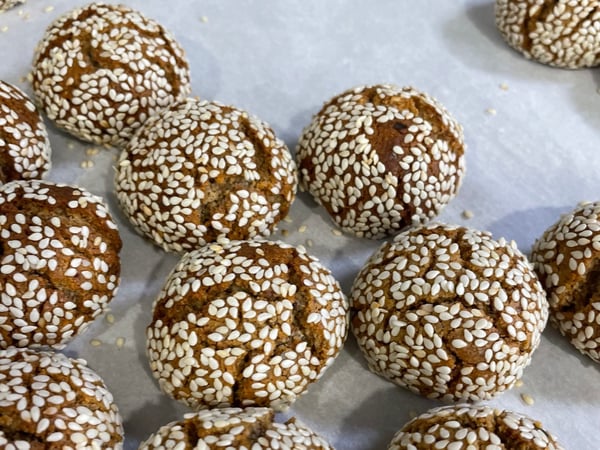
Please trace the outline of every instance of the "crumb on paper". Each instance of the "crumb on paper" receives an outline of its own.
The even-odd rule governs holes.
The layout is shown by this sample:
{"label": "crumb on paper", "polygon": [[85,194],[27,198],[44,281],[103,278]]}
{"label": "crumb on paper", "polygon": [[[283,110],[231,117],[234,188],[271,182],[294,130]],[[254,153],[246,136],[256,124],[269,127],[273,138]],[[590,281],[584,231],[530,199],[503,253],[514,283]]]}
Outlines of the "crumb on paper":
{"label": "crumb on paper", "polygon": [[5,25],[0,28],[0,32],[4,33],[8,31],[9,27]]}
{"label": "crumb on paper", "polygon": [[117,347],[118,348],[122,348],[125,344],[125,338],[123,337],[117,337],[115,343]]}
{"label": "crumb on paper", "polygon": [[499,85],[500,89],[505,90],[503,91],[507,91],[509,90],[509,86],[505,83],[504,82]]}
{"label": "crumb on paper", "polygon": [[292,223],[293,221],[291,217],[287,216],[282,220],[287,223]]}
{"label": "crumb on paper", "polygon": [[201,16],[201,19],[200,17],[201,22],[206,23],[208,22],[208,17],[206,16]]}
{"label": "crumb on paper", "polygon": [[470,210],[467,209],[462,212],[462,217],[465,219],[470,219],[474,217],[474,213]]}
{"label": "crumb on paper", "polygon": [[311,239],[307,239],[306,242],[306,246],[309,248],[313,247],[314,244],[312,240]]}
{"label": "crumb on paper", "polygon": [[115,321],[115,317],[112,313],[108,313],[106,316],[106,322],[110,324],[113,324]]}
{"label": "crumb on paper", "polygon": [[80,164],[82,168],[87,169],[94,167],[94,162],[90,160],[86,160],[82,161],[81,164]]}
{"label": "crumb on paper", "polygon": [[286,229],[281,229],[281,235],[285,237],[289,236],[289,231]]}
{"label": "crumb on paper", "polygon": [[47,13],[49,13],[53,11],[54,10],[54,6],[49,5],[44,8],[44,12]]}
{"label": "crumb on paper", "polygon": [[496,109],[492,108],[488,108],[484,111],[489,115],[491,115],[493,116],[497,114],[497,113]]}
{"label": "crumb on paper", "polygon": [[67,148],[71,150],[75,148],[75,144],[71,142],[69,144],[68,142]]}
{"label": "crumb on paper", "polygon": [[307,225],[301,225],[298,229],[299,234],[300,233],[303,233],[307,231],[308,228]]}
{"label": "crumb on paper", "polygon": [[102,341],[98,339],[95,338],[90,340],[90,344],[95,347],[99,347],[102,343]]}
{"label": "crumb on paper", "polygon": [[521,397],[524,403],[531,406],[532,405],[534,404],[534,399],[530,395],[523,393],[525,394],[521,394]]}
{"label": "crumb on paper", "polygon": [[520,379],[515,382],[515,387],[519,388],[523,386],[524,384],[522,380]]}
{"label": "crumb on paper", "polygon": [[96,155],[101,151],[97,148],[95,147],[91,147],[86,149],[86,153],[88,156],[92,156]]}
{"label": "crumb on paper", "polygon": [[331,230],[334,235],[337,236],[342,236],[342,232],[338,229],[334,228]]}

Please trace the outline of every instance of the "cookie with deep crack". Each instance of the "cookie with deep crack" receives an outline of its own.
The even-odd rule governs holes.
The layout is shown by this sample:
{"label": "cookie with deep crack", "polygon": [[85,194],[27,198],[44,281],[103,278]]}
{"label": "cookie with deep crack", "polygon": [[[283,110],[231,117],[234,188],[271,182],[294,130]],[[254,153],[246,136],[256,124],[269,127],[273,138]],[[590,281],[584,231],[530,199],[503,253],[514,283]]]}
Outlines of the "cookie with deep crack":
{"label": "cookie with deep crack", "polygon": [[493,239],[489,233],[458,226],[433,223],[410,229],[397,235],[392,242],[383,244],[368,260],[355,279],[351,294],[351,328],[371,370],[395,383],[428,397],[451,401],[470,401],[487,400],[508,389],[519,379],[538,345],[548,317],[548,306],[545,293],[529,262],[513,242]]}
{"label": "cookie with deep crack", "polygon": [[75,336],[79,334],[100,314],[104,311],[116,292],[120,279],[120,251],[122,243],[115,223],[102,199],[81,188],[36,180],[12,181],[0,187],[0,296],[0,348],[16,347],[44,347],[61,348]]}
{"label": "cookie with deep crack", "polygon": [[139,446],[139,450],[190,450],[202,448],[233,448],[241,450],[291,449],[298,450],[325,450],[334,449],[325,440],[294,418],[289,419],[284,423],[275,422],[274,411],[268,408],[254,407],[246,408],[220,408],[186,414],[183,420],[172,422],[162,427]]}
{"label": "cookie with deep crack", "polygon": [[327,268],[303,250],[278,242],[251,240],[247,241],[231,241],[222,245],[212,244],[186,254],[170,274],[153,308],[153,319],[147,330],[147,349],[152,373],[165,393],[195,409],[226,406],[269,406],[277,410],[285,409],[324,373],[338,355],[347,334],[347,303],[338,283]]}

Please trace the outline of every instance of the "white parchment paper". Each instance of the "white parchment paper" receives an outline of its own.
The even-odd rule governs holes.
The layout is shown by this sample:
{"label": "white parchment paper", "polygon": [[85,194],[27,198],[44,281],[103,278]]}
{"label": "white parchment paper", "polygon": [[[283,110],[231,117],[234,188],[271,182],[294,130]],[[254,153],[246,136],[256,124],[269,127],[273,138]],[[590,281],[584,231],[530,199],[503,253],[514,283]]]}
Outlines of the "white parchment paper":
{"label": "white parchment paper", "polygon": [[[293,150],[303,127],[326,100],[354,85],[386,82],[417,87],[440,100],[464,127],[467,145],[467,175],[457,198],[441,213],[440,220],[490,230],[497,237],[513,238],[525,253],[543,230],[582,200],[600,200],[598,169],[600,162],[600,69],[566,71],[527,61],[503,42],[493,23],[493,0],[381,0],[370,2],[355,0],[179,0],[163,1],[122,0],[171,29],[185,49],[191,64],[194,95],[239,106],[267,121]],[[64,350],[67,354],[84,358],[105,379],[125,419],[125,449],[131,450],[160,426],[181,417],[187,409],[161,394],[149,371],[145,353],[145,328],[150,320],[152,303],[178,257],[154,247],[135,233],[117,207],[112,184],[116,150],[100,149],[65,135],[49,124],[53,153],[53,169],[48,179],[84,186],[107,201],[119,225],[124,244],[121,288],[111,305],[114,324],[102,317]],[[352,337],[335,363],[284,416],[296,415],[341,450],[385,449],[395,432],[414,415],[437,405],[369,373]],[[523,413],[540,420],[568,449],[600,449],[600,367],[575,351],[555,330],[548,328],[521,385],[488,403]],[[347,294],[359,267],[380,243],[333,234],[331,222],[308,195],[300,195],[274,237],[292,244],[314,244],[307,249],[332,269]],[[62,13],[86,2],[77,0],[28,0],[27,4],[0,15],[0,78],[32,92],[26,80],[35,46],[50,22]],[[466,209],[474,214],[469,220],[462,216]],[[530,396],[534,403],[526,404],[521,395]]]}

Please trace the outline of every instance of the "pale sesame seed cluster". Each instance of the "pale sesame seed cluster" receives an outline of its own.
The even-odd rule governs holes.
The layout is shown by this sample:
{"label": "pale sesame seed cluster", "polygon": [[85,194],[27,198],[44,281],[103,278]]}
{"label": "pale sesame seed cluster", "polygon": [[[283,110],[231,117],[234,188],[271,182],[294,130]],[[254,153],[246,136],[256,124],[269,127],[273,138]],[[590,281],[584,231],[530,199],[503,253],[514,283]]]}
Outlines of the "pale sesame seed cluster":
{"label": "pale sesame seed cluster", "polygon": [[259,407],[249,407],[245,408],[225,408],[215,409],[186,414],[183,420],[170,423],[161,428],[140,445],[139,450],[186,450],[218,448],[245,450],[268,450],[272,449],[289,450],[327,450],[333,448],[319,436],[293,418],[283,423],[274,422],[274,414],[272,409]]}
{"label": "pale sesame seed cluster", "polygon": [[541,281],[547,292],[550,308],[550,319],[578,350],[600,363],[600,202],[581,204],[550,227],[544,233],[535,243],[532,250],[532,260]]}
{"label": "pale sesame seed cluster", "polygon": [[127,143],[134,133],[147,119],[173,102],[188,95],[191,90],[189,68],[182,48],[162,25],[123,5],[109,5],[101,3],[93,3],[79,9],[75,9],[54,21],[49,27],[36,49],[33,65],[33,87],[37,101],[56,125],[79,138],[94,143],[121,146]]}
{"label": "pale sesame seed cluster", "polygon": [[344,231],[361,237],[380,238],[393,234],[410,224],[422,223],[434,217],[453,198],[460,186],[465,169],[463,133],[461,127],[442,105],[428,95],[409,87],[400,88],[392,85],[375,85],[354,88],[335,97],[325,104],[304,130],[297,147],[297,154],[301,187],[310,192]]}
{"label": "pale sesame seed cluster", "polygon": [[277,410],[286,409],[310,384],[318,379],[339,353],[347,334],[347,302],[338,284],[329,271],[301,248],[296,248],[280,242],[251,240],[247,241],[232,241],[224,245],[213,244],[185,254],[170,275],[153,308],[153,319],[147,330],[147,349],[152,371],[164,392],[195,409],[225,406],[269,406]]}
{"label": "pale sesame seed cluster", "polygon": [[7,450],[52,449],[72,450],[77,449],[122,450],[123,432],[122,421],[113,398],[101,378],[80,359],[72,359],[58,353],[12,348],[0,351],[0,448]]}
{"label": "pale sesame seed cluster", "polygon": [[548,317],[548,306],[544,291],[528,262],[513,242],[509,243],[503,239],[495,240],[487,233],[463,227],[433,223],[409,229],[397,235],[392,242],[383,244],[371,257],[358,275],[352,288],[351,299],[352,316],[351,327],[372,371],[398,384],[428,397],[452,401],[469,401],[486,400],[511,387],[521,377],[523,369],[530,363],[532,352],[537,348]]}
{"label": "pale sesame seed cluster", "polygon": [[296,167],[289,150],[266,123],[238,108],[191,98],[176,103],[161,113],[148,120],[122,153],[118,163],[115,181],[117,194],[121,207],[136,229],[166,250],[178,252],[192,249],[223,238],[239,240],[270,234],[278,222],[285,217],[295,196],[297,181]]}
{"label": "pale sesame seed cluster", "polygon": [[46,128],[42,118],[29,98],[22,90],[15,86],[0,80],[0,183],[5,183],[14,180],[36,178],[43,178],[51,168],[51,148]]}
{"label": "pale sesame seed cluster", "polygon": [[600,65],[600,1],[596,0],[496,0],[495,14],[497,26],[506,41],[514,48],[529,58],[554,66],[573,69]]}
{"label": "pale sesame seed cluster", "polygon": [[17,5],[25,2],[25,0],[0,0],[0,12],[1,12],[5,11]]}
{"label": "pale sesame seed cluster", "polygon": [[407,423],[394,437],[387,450],[428,450],[432,449],[445,450],[474,450],[478,449],[493,450],[513,449],[542,450],[564,450],[553,435],[543,429],[541,423],[526,416],[515,412],[495,409],[485,406],[475,406],[463,404],[436,408],[430,410]]}
{"label": "pale sesame seed cluster", "polygon": [[22,180],[0,185],[0,282],[0,349],[11,346],[60,348],[85,329],[93,319],[105,310],[119,283],[121,238],[107,208],[101,199],[80,188],[35,180]]}

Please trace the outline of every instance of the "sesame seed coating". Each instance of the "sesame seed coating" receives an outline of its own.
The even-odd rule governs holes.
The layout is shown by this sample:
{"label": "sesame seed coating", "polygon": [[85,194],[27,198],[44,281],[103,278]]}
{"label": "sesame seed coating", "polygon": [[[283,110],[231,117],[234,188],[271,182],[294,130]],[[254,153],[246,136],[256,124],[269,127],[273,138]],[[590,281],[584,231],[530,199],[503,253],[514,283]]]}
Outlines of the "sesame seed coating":
{"label": "sesame seed coating", "polygon": [[122,152],[116,171],[115,185],[118,199],[123,210],[138,231],[166,250],[179,252],[192,249],[224,238],[237,240],[268,235],[286,214],[295,196],[297,177],[295,165],[289,150],[266,123],[235,107],[189,98],[174,104],[166,110],[150,119]]}
{"label": "sesame seed coating", "polygon": [[532,251],[532,259],[536,271],[547,293],[550,307],[550,320],[571,343],[575,348],[595,361],[600,363],[600,202],[581,204],[546,230],[540,239],[535,242]]}
{"label": "sesame seed coating", "polygon": [[283,423],[274,422],[274,414],[272,409],[257,407],[225,408],[215,409],[186,414],[183,420],[170,423],[161,428],[140,445],[139,450],[168,450],[219,449],[223,448],[243,450],[279,449],[284,450],[325,450],[333,448],[319,436],[298,421],[294,417]]}
{"label": "sesame seed coating", "polygon": [[395,383],[428,397],[451,401],[471,401],[486,400],[511,387],[521,377],[523,369],[530,363],[532,353],[538,346],[549,313],[545,294],[529,263],[513,242],[507,243],[504,239],[494,240],[489,233],[458,226],[432,223],[410,229],[396,236],[393,242],[383,244],[371,257],[359,273],[352,287],[351,300],[352,315],[351,328],[371,370]]}
{"label": "sesame seed coating", "polygon": [[183,50],[168,31],[156,22],[123,5],[108,5],[101,3],[93,3],[63,15],[51,24],[36,49],[33,64],[33,88],[37,101],[44,109],[48,117],[61,128],[81,139],[95,143],[122,146],[126,144],[134,133],[148,118],[175,101],[188,95],[191,90],[189,68]]}
{"label": "sesame seed coating", "polygon": [[296,150],[302,188],[309,191],[344,231],[358,236],[377,239],[393,234],[408,225],[420,223],[432,218],[454,197],[461,183],[464,172],[464,146],[462,129],[441,104],[426,94],[409,87],[400,88],[392,85],[360,86],[345,92],[328,101],[304,130]]}
{"label": "sesame seed coating", "polygon": [[226,406],[270,406],[277,410],[285,409],[315,381],[319,378],[339,353],[347,334],[347,302],[337,282],[326,268],[303,250],[278,242],[253,240],[249,241],[232,241],[222,245],[214,244],[186,253],[170,275],[153,308],[153,319],[147,330],[147,350],[152,371],[164,392],[195,409]]}
{"label": "sesame seed coating", "polygon": [[89,368],[84,360],[69,358],[59,353],[47,352],[38,352],[34,350],[10,348],[6,350],[0,350],[0,448],[8,450],[62,449],[66,450],[83,449],[122,449],[123,433],[122,421],[112,396],[99,376]]}
{"label": "sesame seed coating", "polygon": [[496,0],[495,13],[497,26],[507,43],[527,57],[552,66],[573,69],[600,65],[600,0]]}
{"label": "sesame seed coating", "polygon": [[408,422],[394,437],[387,450],[399,450],[403,449],[418,450],[440,449],[451,450],[458,450],[462,449],[471,450],[479,449],[494,450],[508,449],[547,450],[562,450],[563,448],[552,435],[543,429],[541,423],[517,412],[495,409],[485,406],[474,406],[466,404],[457,405],[434,408]]}
{"label": "sesame seed coating", "polygon": [[80,188],[35,180],[10,182],[0,187],[0,307],[0,348],[45,346],[60,348],[86,328],[93,319],[104,311],[115,293],[119,282],[121,241],[115,224],[101,199]]}
{"label": "sesame seed coating", "polygon": [[0,12],[5,11],[19,4],[24,3],[25,0],[0,0]]}
{"label": "sesame seed coating", "polygon": [[51,149],[46,128],[42,118],[31,101],[25,93],[17,87],[13,85],[0,80],[0,184],[19,179],[43,178],[51,168]]}

